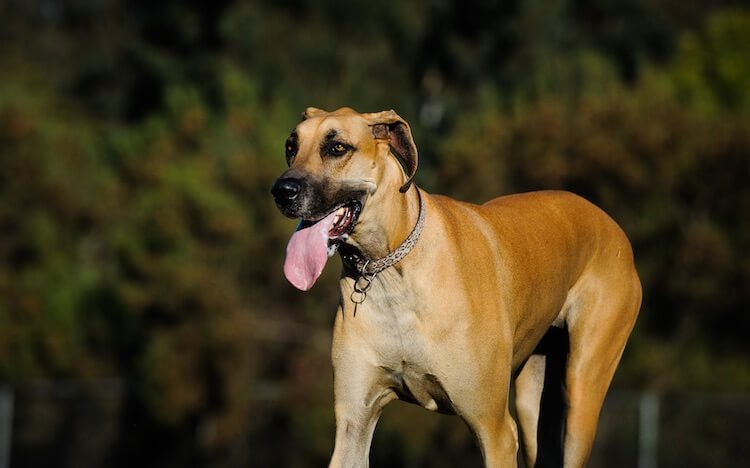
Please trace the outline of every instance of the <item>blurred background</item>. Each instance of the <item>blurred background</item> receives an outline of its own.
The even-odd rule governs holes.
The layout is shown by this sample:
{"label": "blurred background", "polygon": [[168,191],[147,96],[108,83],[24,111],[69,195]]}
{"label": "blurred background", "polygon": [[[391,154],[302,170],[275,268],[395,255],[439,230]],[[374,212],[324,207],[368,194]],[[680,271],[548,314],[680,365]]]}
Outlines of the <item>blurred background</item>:
{"label": "blurred background", "polygon": [[[512,1],[218,0],[0,0],[0,467],[325,467],[334,442],[329,335],[337,300],[338,261],[333,261],[314,290],[302,294],[288,285],[281,272],[285,244],[296,224],[276,212],[268,188],[285,167],[282,145],[306,106],[374,111],[393,108],[411,123],[420,153],[420,187],[478,203],[504,193],[542,189],[569,189],[599,204],[621,224],[633,242],[645,293],[642,312],[606,403],[591,467],[734,466],[750,459],[750,21],[750,9],[740,1],[618,0],[516,0]],[[481,466],[480,454],[462,421],[396,402],[386,409],[373,442],[373,467]]]}

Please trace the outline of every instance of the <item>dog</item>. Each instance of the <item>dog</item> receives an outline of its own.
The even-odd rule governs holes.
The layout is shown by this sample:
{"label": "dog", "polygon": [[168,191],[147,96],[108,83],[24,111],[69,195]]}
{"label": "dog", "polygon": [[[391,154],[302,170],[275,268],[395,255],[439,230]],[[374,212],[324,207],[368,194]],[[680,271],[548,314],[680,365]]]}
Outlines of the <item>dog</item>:
{"label": "dog", "polygon": [[[385,405],[398,398],[428,409],[460,416],[473,432],[487,467],[517,466],[519,446],[528,466],[584,466],[590,453],[603,400],[639,312],[642,294],[630,244],[620,227],[600,209],[575,194],[561,191],[544,191],[502,196],[479,206],[428,193],[412,183],[418,166],[418,153],[408,123],[392,110],[374,113],[359,113],[347,107],[331,112],[309,107],[285,144],[288,168],[275,182],[271,191],[280,212],[301,221],[288,244],[284,272],[290,283],[304,291],[312,287],[330,257],[338,251],[342,259],[341,296],[335,319],[332,343],[336,429],[335,443],[330,467],[368,467],[370,446],[376,423]],[[544,395],[558,395],[561,407],[547,414]],[[515,388],[515,419],[510,413],[511,385]],[[565,365],[552,379],[554,362]]]}

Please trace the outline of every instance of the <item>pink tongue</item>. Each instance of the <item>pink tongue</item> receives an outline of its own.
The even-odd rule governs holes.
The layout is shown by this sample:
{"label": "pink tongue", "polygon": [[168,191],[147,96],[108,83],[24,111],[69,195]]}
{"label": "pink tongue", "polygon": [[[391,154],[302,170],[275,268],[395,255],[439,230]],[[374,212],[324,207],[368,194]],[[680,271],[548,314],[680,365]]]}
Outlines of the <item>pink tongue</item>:
{"label": "pink tongue", "polygon": [[300,229],[294,232],[287,246],[287,253],[284,265],[284,273],[289,282],[297,288],[304,291],[309,290],[320,275],[328,259],[328,233],[332,227],[335,213],[330,214],[323,219],[308,227]]}

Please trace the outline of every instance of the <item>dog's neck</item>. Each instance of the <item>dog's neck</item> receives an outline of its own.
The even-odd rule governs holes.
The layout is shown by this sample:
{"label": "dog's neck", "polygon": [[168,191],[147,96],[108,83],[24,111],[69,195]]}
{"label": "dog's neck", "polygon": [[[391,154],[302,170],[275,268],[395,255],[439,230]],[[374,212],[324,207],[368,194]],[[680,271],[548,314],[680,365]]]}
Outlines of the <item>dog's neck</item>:
{"label": "dog's neck", "polygon": [[[398,186],[390,187],[381,187],[367,203],[370,209],[366,209],[348,243],[356,247],[365,259],[379,259],[394,251],[409,237],[418,221],[420,209],[420,197],[417,186],[413,184],[405,193],[398,192]],[[388,208],[376,209],[373,205],[382,203]]]}

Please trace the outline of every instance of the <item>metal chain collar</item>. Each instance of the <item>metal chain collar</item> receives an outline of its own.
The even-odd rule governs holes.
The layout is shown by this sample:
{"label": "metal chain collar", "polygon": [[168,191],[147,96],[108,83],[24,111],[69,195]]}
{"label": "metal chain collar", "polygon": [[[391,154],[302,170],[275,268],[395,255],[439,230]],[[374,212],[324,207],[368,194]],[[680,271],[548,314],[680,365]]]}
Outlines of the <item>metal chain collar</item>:
{"label": "metal chain collar", "polygon": [[419,213],[417,222],[411,233],[396,249],[380,259],[373,260],[362,258],[349,257],[353,262],[356,269],[359,274],[355,281],[351,297],[352,302],[359,304],[363,303],[375,277],[379,273],[403,259],[414,247],[420,236],[424,226],[425,220],[425,211],[424,201],[417,187],[417,193],[419,201]]}

